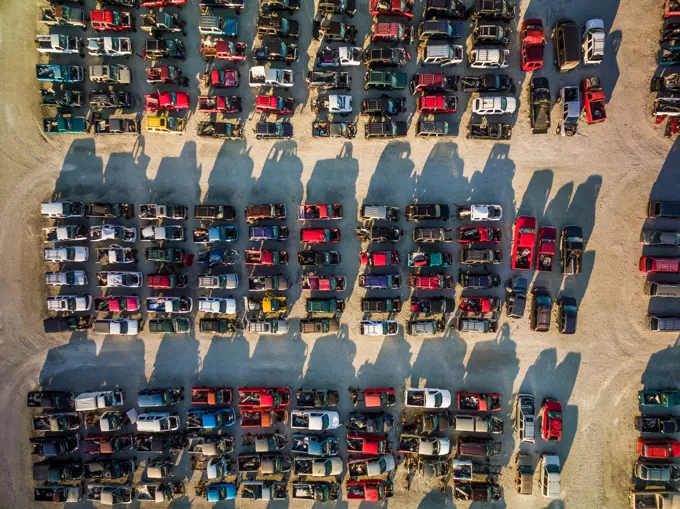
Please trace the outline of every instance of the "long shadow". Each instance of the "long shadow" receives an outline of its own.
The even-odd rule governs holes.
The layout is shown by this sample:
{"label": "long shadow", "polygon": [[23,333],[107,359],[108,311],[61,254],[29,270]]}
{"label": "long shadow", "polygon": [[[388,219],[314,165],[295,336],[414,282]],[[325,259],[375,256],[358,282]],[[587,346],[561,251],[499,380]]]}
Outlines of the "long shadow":
{"label": "long shadow", "polygon": [[[536,399],[536,409],[538,413],[545,398],[551,398],[559,400],[563,407],[563,429],[562,440],[558,443],[549,443],[543,452],[554,452],[559,455],[562,466],[566,463],[571,448],[574,440],[578,423],[578,406],[569,403],[581,363],[581,354],[576,352],[569,352],[558,365],[556,349],[552,348],[542,351],[533,364],[529,367],[520,387],[520,392],[533,394]],[[537,425],[537,434],[540,429]]]}
{"label": "long shadow", "polygon": [[99,196],[104,181],[102,157],[97,156],[95,141],[92,137],[73,141],[64,159],[61,170],[55,184],[52,200],[71,200],[86,201]]}

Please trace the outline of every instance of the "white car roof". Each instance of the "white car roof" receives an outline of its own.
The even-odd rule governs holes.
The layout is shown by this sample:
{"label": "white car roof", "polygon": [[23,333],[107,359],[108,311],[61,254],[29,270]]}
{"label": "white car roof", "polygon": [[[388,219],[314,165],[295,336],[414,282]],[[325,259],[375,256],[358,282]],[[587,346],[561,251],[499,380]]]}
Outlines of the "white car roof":
{"label": "white car roof", "polygon": [[46,202],[41,204],[41,214],[44,215],[62,215],[64,210],[62,202]]}

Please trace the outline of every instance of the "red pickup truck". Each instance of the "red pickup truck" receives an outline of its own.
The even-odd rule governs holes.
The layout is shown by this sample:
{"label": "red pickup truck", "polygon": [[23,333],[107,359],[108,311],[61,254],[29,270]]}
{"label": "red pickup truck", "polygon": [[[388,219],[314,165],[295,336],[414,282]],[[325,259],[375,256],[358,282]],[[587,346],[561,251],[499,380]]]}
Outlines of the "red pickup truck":
{"label": "red pickup truck", "polygon": [[680,272],[680,259],[676,258],[661,258],[642,256],[639,262],[639,268],[641,272],[648,273],[676,273]]}
{"label": "red pickup truck", "polygon": [[527,19],[522,23],[521,36],[521,67],[522,71],[529,72],[542,68],[544,61],[544,48],[546,44],[542,20],[538,19]]}
{"label": "red pickup truck", "polygon": [[528,216],[521,216],[517,218],[515,225],[512,259],[511,265],[513,270],[532,270],[532,265],[534,249],[536,239],[536,218]]}
{"label": "red pickup truck", "polygon": [[557,230],[553,227],[542,227],[539,229],[538,238],[537,269],[539,271],[552,271],[553,260],[554,260],[556,253],[556,246]]}

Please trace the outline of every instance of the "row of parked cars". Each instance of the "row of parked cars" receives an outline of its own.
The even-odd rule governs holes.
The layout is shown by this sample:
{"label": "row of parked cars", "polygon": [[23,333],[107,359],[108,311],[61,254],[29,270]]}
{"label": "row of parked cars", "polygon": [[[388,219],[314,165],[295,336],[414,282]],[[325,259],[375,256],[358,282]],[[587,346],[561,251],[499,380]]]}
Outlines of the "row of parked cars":
{"label": "row of parked cars", "polygon": [[677,483],[680,479],[680,465],[671,461],[680,456],[680,442],[669,437],[680,432],[680,418],[672,414],[670,409],[680,406],[680,389],[645,389],[638,392],[638,402],[642,415],[635,417],[635,429],[639,431],[641,436],[637,441],[637,452],[639,457],[633,468],[633,486],[629,494],[632,508],[669,508],[680,502],[680,493],[677,489]]}
{"label": "row of parked cars", "polygon": [[664,133],[667,138],[677,135],[680,131],[678,107],[680,103],[680,99],[677,94],[680,89],[680,75],[677,71],[680,64],[680,53],[678,43],[680,39],[680,12],[676,0],[665,0],[664,5],[663,24],[660,31],[659,48],[657,55],[657,61],[658,67],[650,82],[650,91],[657,94],[654,99],[652,112],[656,119],[656,124],[661,124],[666,120]]}
{"label": "row of parked cars", "polygon": [[[653,256],[644,255],[639,258],[639,271],[650,275],[644,285],[645,293],[651,297],[666,298],[680,298],[680,281],[672,276],[680,273],[680,260],[677,256],[677,250],[671,248],[680,246],[680,232],[663,229],[646,229],[641,232],[640,239],[643,246],[652,246],[663,251],[668,250],[669,255],[676,254],[676,256]],[[648,204],[647,216],[649,220],[680,219],[680,202],[651,200]],[[680,315],[670,315],[650,314],[647,319],[647,328],[651,331],[680,331]]]}

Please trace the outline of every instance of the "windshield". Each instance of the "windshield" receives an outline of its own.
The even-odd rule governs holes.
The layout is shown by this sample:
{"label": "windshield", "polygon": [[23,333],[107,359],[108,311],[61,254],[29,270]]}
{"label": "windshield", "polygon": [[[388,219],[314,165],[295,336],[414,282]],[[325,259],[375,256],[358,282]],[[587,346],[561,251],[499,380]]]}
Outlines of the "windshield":
{"label": "windshield", "polygon": [[551,419],[561,419],[562,417],[562,413],[559,411],[548,411],[548,417]]}
{"label": "windshield", "polygon": [[330,476],[332,472],[332,464],[331,460],[327,460],[325,464],[325,472],[327,476]]}
{"label": "windshield", "polygon": [[386,462],[384,458],[380,458],[380,459],[378,462],[378,463],[380,467],[380,472],[382,473],[386,472],[387,467]]}
{"label": "windshield", "polygon": [[325,429],[329,427],[330,423],[330,421],[328,415],[323,415],[322,418],[322,427]]}
{"label": "windshield", "polygon": [[440,407],[442,404],[443,398],[441,394],[439,393],[434,395],[434,403],[436,407]]}

